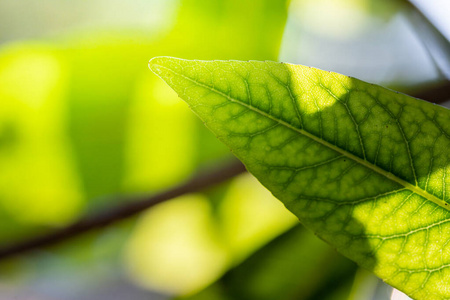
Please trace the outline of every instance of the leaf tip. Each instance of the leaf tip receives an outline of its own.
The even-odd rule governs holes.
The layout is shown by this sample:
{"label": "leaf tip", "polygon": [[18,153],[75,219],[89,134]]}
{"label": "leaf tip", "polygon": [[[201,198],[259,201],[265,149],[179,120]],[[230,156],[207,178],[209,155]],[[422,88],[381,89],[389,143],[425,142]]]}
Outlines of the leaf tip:
{"label": "leaf tip", "polygon": [[166,82],[170,81],[174,74],[173,75],[174,70],[178,70],[182,69],[184,59],[177,58],[166,56],[159,56],[153,58],[149,60],[148,65],[151,71]]}
{"label": "leaf tip", "polygon": [[149,60],[148,65],[149,69],[154,73],[159,76],[160,76],[162,72],[161,67],[164,63],[164,60],[167,58],[163,56],[159,56],[161,57],[155,57]]}

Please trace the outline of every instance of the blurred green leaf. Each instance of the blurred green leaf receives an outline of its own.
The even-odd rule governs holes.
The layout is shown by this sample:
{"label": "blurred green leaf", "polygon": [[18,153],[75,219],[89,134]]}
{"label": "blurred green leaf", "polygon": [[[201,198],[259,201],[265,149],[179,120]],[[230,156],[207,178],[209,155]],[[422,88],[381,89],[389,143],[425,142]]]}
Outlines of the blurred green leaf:
{"label": "blurred green leaf", "polygon": [[356,265],[338,254],[332,249],[312,234],[305,230],[300,224],[273,240],[239,265],[229,271],[218,281],[206,289],[195,295],[182,298],[191,300],[208,299],[244,299],[248,300],[255,299],[262,300],[315,299],[347,299],[349,295],[352,281],[356,270]]}
{"label": "blurred green leaf", "polygon": [[168,52],[161,52],[161,55],[172,55],[183,52],[185,57],[200,59],[237,59],[244,60],[253,59],[268,60],[277,58],[284,27],[287,17],[289,0],[264,0],[260,1],[254,0],[220,0],[216,1],[186,0],[180,4],[180,12],[177,23],[173,31],[163,42],[173,46]]}
{"label": "blurred green leaf", "polygon": [[126,258],[132,278],[142,285],[169,293],[184,294],[199,290],[222,274],[227,266],[229,258],[226,250],[221,241],[216,222],[212,217],[210,205],[208,199],[204,196],[197,194],[184,196],[162,204],[151,210],[142,217],[128,245]]}
{"label": "blurred green leaf", "polygon": [[4,210],[23,222],[31,224],[55,225],[65,223],[77,214],[83,203],[82,195],[73,160],[73,154],[67,144],[65,116],[67,105],[64,96],[67,83],[67,67],[51,48],[35,44],[26,48],[18,47],[8,48],[0,57],[0,98],[2,102],[0,109],[0,163],[2,171],[0,173],[0,201]]}
{"label": "blurred green leaf", "polygon": [[247,174],[239,177],[232,181],[229,186],[219,208],[219,219],[222,230],[221,238],[227,246],[234,264],[239,262],[246,257],[281,233],[292,227],[294,224],[298,223],[298,219],[292,214],[263,187],[259,183],[253,176]]}
{"label": "blurred green leaf", "polygon": [[124,178],[126,189],[132,191],[144,191],[160,189],[167,186],[176,184],[182,180],[194,171],[197,134],[196,121],[167,86],[158,81],[153,77],[143,77],[137,86],[134,99],[129,111],[129,128],[127,133],[126,170]]}

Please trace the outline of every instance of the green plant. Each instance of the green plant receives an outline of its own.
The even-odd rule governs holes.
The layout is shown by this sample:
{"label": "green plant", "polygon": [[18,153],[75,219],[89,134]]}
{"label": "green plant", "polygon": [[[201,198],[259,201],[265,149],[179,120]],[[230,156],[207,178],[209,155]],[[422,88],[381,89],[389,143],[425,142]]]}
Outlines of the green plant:
{"label": "green plant", "polygon": [[349,77],[308,67],[270,62],[208,61],[191,61],[159,56],[150,61],[150,68],[171,86],[221,141],[228,145],[249,170],[309,228],[343,254],[374,273],[388,283],[417,299],[446,299],[450,297],[450,257],[449,253],[450,229],[449,221],[450,183],[450,110],[427,102]]}
{"label": "green plant", "polygon": [[[273,197],[202,123],[164,82],[146,68],[148,59],[162,55],[192,59],[286,61],[315,66],[377,83],[435,103],[450,100],[449,45],[444,28],[432,26],[439,19],[427,13],[444,9],[429,1],[419,10],[406,0],[216,0],[88,1],[47,0],[31,3],[23,10],[23,1],[0,1],[0,124],[0,298],[53,298],[82,299],[115,298],[119,291],[123,298],[136,299],[135,293],[146,293],[145,299],[179,297],[185,300],[326,300],[395,299],[399,292],[322,241],[298,222],[298,218]],[[336,100],[320,112],[333,113],[340,104]],[[312,155],[303,155],[304,159],[321,159]],[[311,180],[307,185],[312,187],[321,180]],[[306,110],[315,117],[315,106]],[[357,142],[353,154],[360,155]],[[354,123],[341,121],[339,127]],[[327,177],[334,172],[330,166]]]}

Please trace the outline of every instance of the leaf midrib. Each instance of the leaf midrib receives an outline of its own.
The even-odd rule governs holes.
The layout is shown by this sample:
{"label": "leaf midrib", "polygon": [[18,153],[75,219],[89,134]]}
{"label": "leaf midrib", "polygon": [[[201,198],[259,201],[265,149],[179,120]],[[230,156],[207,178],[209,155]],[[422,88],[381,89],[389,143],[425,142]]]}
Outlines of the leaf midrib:
{"label": "leaf midrib", "polygon": [[302,129],[297,128],[288,123],[273,116],[263,111],[237,99],[235,99],[224,93],[216,89],[187,76],[179,73],[174,70],[158,64],[153,64],[153,66],[157,65],[159,67],[167,70],[195,84],[218,94],[224,97],[232,102],[243,106],[290,129],[311,139],[343,155],[352,160],[397,183],[412,191],[413,193],[417,194],[434,203],[450,211],[450,207],[444,200],[440,199],[417,186],[415,186],[391,173],[375,165],[370,162],[359,157],[324,140]]}

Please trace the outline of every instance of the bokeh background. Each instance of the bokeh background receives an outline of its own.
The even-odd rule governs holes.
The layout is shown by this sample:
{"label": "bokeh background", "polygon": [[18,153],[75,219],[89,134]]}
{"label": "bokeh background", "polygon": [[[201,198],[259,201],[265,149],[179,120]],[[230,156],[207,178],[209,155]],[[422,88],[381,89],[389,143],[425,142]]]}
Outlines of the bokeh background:
{"label": "bokeh background", "polygon": [[[228,161],[232,156],[163,82],[149,71],[147,63],[150,58],[162,55],[193,59],[272,60],[308,65],[349,75],[415,95],[447,85],[450,75],[450,43],[449,2],[445,0],[244,0],[101,0],[79,1],[57,0],[0,0],[0,245],[8,245],[62,228],[87,214],[96,214],[134,199],[128,195],[151,194],[168,188],[187,179],[198,170]],[[0,299],[30,300],[159,299],[225,300],[232,299],[407,299],[340,255],[301,226],[296,219],[251,176],[244,174],[216,187],[168,201],[131,218],[52,246],[0,261]]]}

